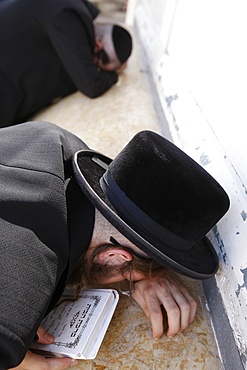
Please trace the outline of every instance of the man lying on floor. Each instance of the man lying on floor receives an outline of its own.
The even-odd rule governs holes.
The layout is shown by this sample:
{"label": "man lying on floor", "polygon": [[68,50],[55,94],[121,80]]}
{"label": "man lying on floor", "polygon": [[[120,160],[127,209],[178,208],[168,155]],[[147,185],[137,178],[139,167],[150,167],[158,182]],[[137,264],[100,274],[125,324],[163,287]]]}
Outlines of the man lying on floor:
{"label": "man lying on floor", "polygon": [[140,131],[113,160],[91,149],[76,136],[53,124],[42,122],[30,122],[1,129],[0,138],[0,197],[1,201],[0,214],[1,235],[0,284],[1,288],[0,311],[0,369],[64,369],[77,363],[69,358],[46,359],[29,351],[30,343],[38,336],[44,344],[53,340],[39,327],[42,320],[57,302],[68,282],[75,285],[78,291],[84,286],[103,286],[128,279],[132,281],[132,296],[144,311],[152,324],[153,338],[158,340],[164,332],[161,304],[167,312],[168,322],[167,336],[172,337],[186,328],[195,319],[196,303],[179,279],[177,272],[195,279],[209,279],[217,272],[218,259],[213,247],[205,235],[225,213],[229,206],[228,196],[217,182],[200,166],[174,145],[163,137],[151,131]]}
{"label": "man lying on floor", "polygon": [[40,109],[45,107],[54,101],[78,90],[92,99],[102,95],[118,81],[118,76],[125,68],[132,49],[132,38],[128,31],[118,24],[100,23],[97,18],[99,11],[88,0],[44,0],[40,1],[26,0],[18,0],[4,1],[0,0],[0,61],[0,128],[23,122]]}

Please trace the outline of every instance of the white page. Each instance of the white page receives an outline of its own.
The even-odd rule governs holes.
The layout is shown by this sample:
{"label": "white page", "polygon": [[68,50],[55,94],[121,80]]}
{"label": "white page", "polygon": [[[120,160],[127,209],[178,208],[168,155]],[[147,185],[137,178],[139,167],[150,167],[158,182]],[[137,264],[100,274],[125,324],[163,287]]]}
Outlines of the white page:
{"label": "white page", "polygon": [[[55,340],[53,344],[48,345],[44,345],[37,343],[33,343],[32,348],[45,351],[49,351],[53,354],[58,355],[60,354],[74,358],[95,358],[116,307],[119,297],[117,291],[110,289],[93,289],[82,291],[78,300],[74,302],[67,301],[62,303],[56,308],[50,312],[48,316],[42,321],[41,325],[51,334],[55,336]],[[64,299],[70,296],[63,296]]]}

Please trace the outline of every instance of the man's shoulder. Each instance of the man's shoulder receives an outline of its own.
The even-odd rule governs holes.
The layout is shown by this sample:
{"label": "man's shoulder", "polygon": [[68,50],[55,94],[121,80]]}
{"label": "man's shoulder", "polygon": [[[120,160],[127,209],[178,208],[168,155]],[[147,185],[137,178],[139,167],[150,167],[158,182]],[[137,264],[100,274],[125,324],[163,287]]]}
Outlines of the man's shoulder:
{"label": "man's shoulder", "polygon": [[65,162],[71,159],[76,151],[87,148],[86,144],[75,135],[64,129],[54,124],[46,122],[29,122],[1,129],[0,142],[0,164],[10,167],[23,168],[50,172],[48,171],[54,168],[58,168],[62,171]]}
{"label": "man's shoulder", "polygon": [[55,124],[49,122],[43,121],[30,121],[26,122],[10,126],[7,126],[1,129],[1,133],[0,140],[2,136],[16,136],[17,138],[18,134],[21,134],[28,133],[28,137],[32,134],[39,133],[41,134],[47,132],[53,133],[66,131],[59,126]]}
{"label": "man's shoulder", "polygon": [[[89,16],[92,20],[98,16],[99,12],[98,8],[94,6],[94,4],[87,0],[54,0],[52,1],[48,0],[44,0],[39,4],[39,8],[42,9],[47,16],[52,16],[52,17],[59,12],[63,11],[64,10],[69,10],[74,9],[74,11],[81,12],[85,12],[85,15]],[[30,2],[31,6],[33,5],[34,10],[37,9],[32,0],[25,0]]]}
{"label": "man's shoulder", "polygon": [[[86,146],[86,144],[74,134],[63,128],[58,125],[49,122],[43,121],[30,121],[12,126],[2,128],[0,138],[0,147],[4,144],[13,146],[26,142],[30,147],[34,142],[36,146],[37,145],[43,142],[48,143],[52,142],[55,146],[56,142],[61,143],[62,138],[67,137],[68,139],[80,141],[81,144]],[[7,141],[7,137],[9,140]]]}

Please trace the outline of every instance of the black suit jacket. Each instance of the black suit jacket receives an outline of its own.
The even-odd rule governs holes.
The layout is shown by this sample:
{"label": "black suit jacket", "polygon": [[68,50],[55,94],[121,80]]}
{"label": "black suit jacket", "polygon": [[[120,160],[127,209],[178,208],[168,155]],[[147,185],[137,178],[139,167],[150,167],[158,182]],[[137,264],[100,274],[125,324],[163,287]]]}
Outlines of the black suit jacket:
{"label": "black suit jacket", "polygon": [[71,93],[78,90],[90,97],[96,97],[102,94],[112,86],[117,80],[117,74],[113,72],[101,71],[96,68],[93,59],[93,55],[95,43],[95,37],[93,21],[99,11],[86,0],[44,0],[40,1],[28,0],[0,0],[0,127],[3,127],[26,121],[34,112],[50,103],[54,99]]}
{"label": "black suit jacket", "polygon": [[91,239],[94,221],[94,208],[81,191],[74,178],[72,171],[71,158],[76,151],[88,147],[82,141],[70,133],[52,124],[39,122],[32,122],[5,128],[0,130],[0,370],[16,366],[21,362],[34,337],[41,320],[61,295],[68,277],[73,270],[83,252],[87,249]]}

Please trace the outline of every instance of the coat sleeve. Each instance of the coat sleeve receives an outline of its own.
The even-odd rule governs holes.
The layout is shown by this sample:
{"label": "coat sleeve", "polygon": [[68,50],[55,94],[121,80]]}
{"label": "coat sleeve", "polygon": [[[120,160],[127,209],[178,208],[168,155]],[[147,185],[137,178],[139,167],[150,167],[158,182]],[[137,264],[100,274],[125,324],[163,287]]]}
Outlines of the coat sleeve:
{"label": "coat sleeve", "polygon": [[21,226],[15,225],[0,218],[1,239],[0,246],[1,257],[0,262],[0,365],[0,369],[7,369],[17,366],[23,359],[35,335],[37,329],[41,321],[44,316],[55,287],[57,274],[57,264],[58,260],[56,254],[51,250],[30,230]]}
{"label": "coat sleeve", "polygon": [[66,8],[68,7],[57,10],[53,17],[47,20],[46,31],[59,57],[70,77],[79,91],[92,98],[100,96],[112,86],[118,79],[118,74],[114,71],[105,71],[97,68],[93,59],[93,51],[95,40],[93,21],[87,13],[87,12],[79,8]]}
{"label": "coat sleeve", "polygon": [[1,129],[0,142],[0,370],[16,367],[23,359],[48,308],[61,281],[65,281],[70,251],[67,220],[66,191],[66,185],[71,176],[71,158],[75,151],[87,147],[84,143],[76,137],[68,132],[48,123],[37,122],[23,124]]}

